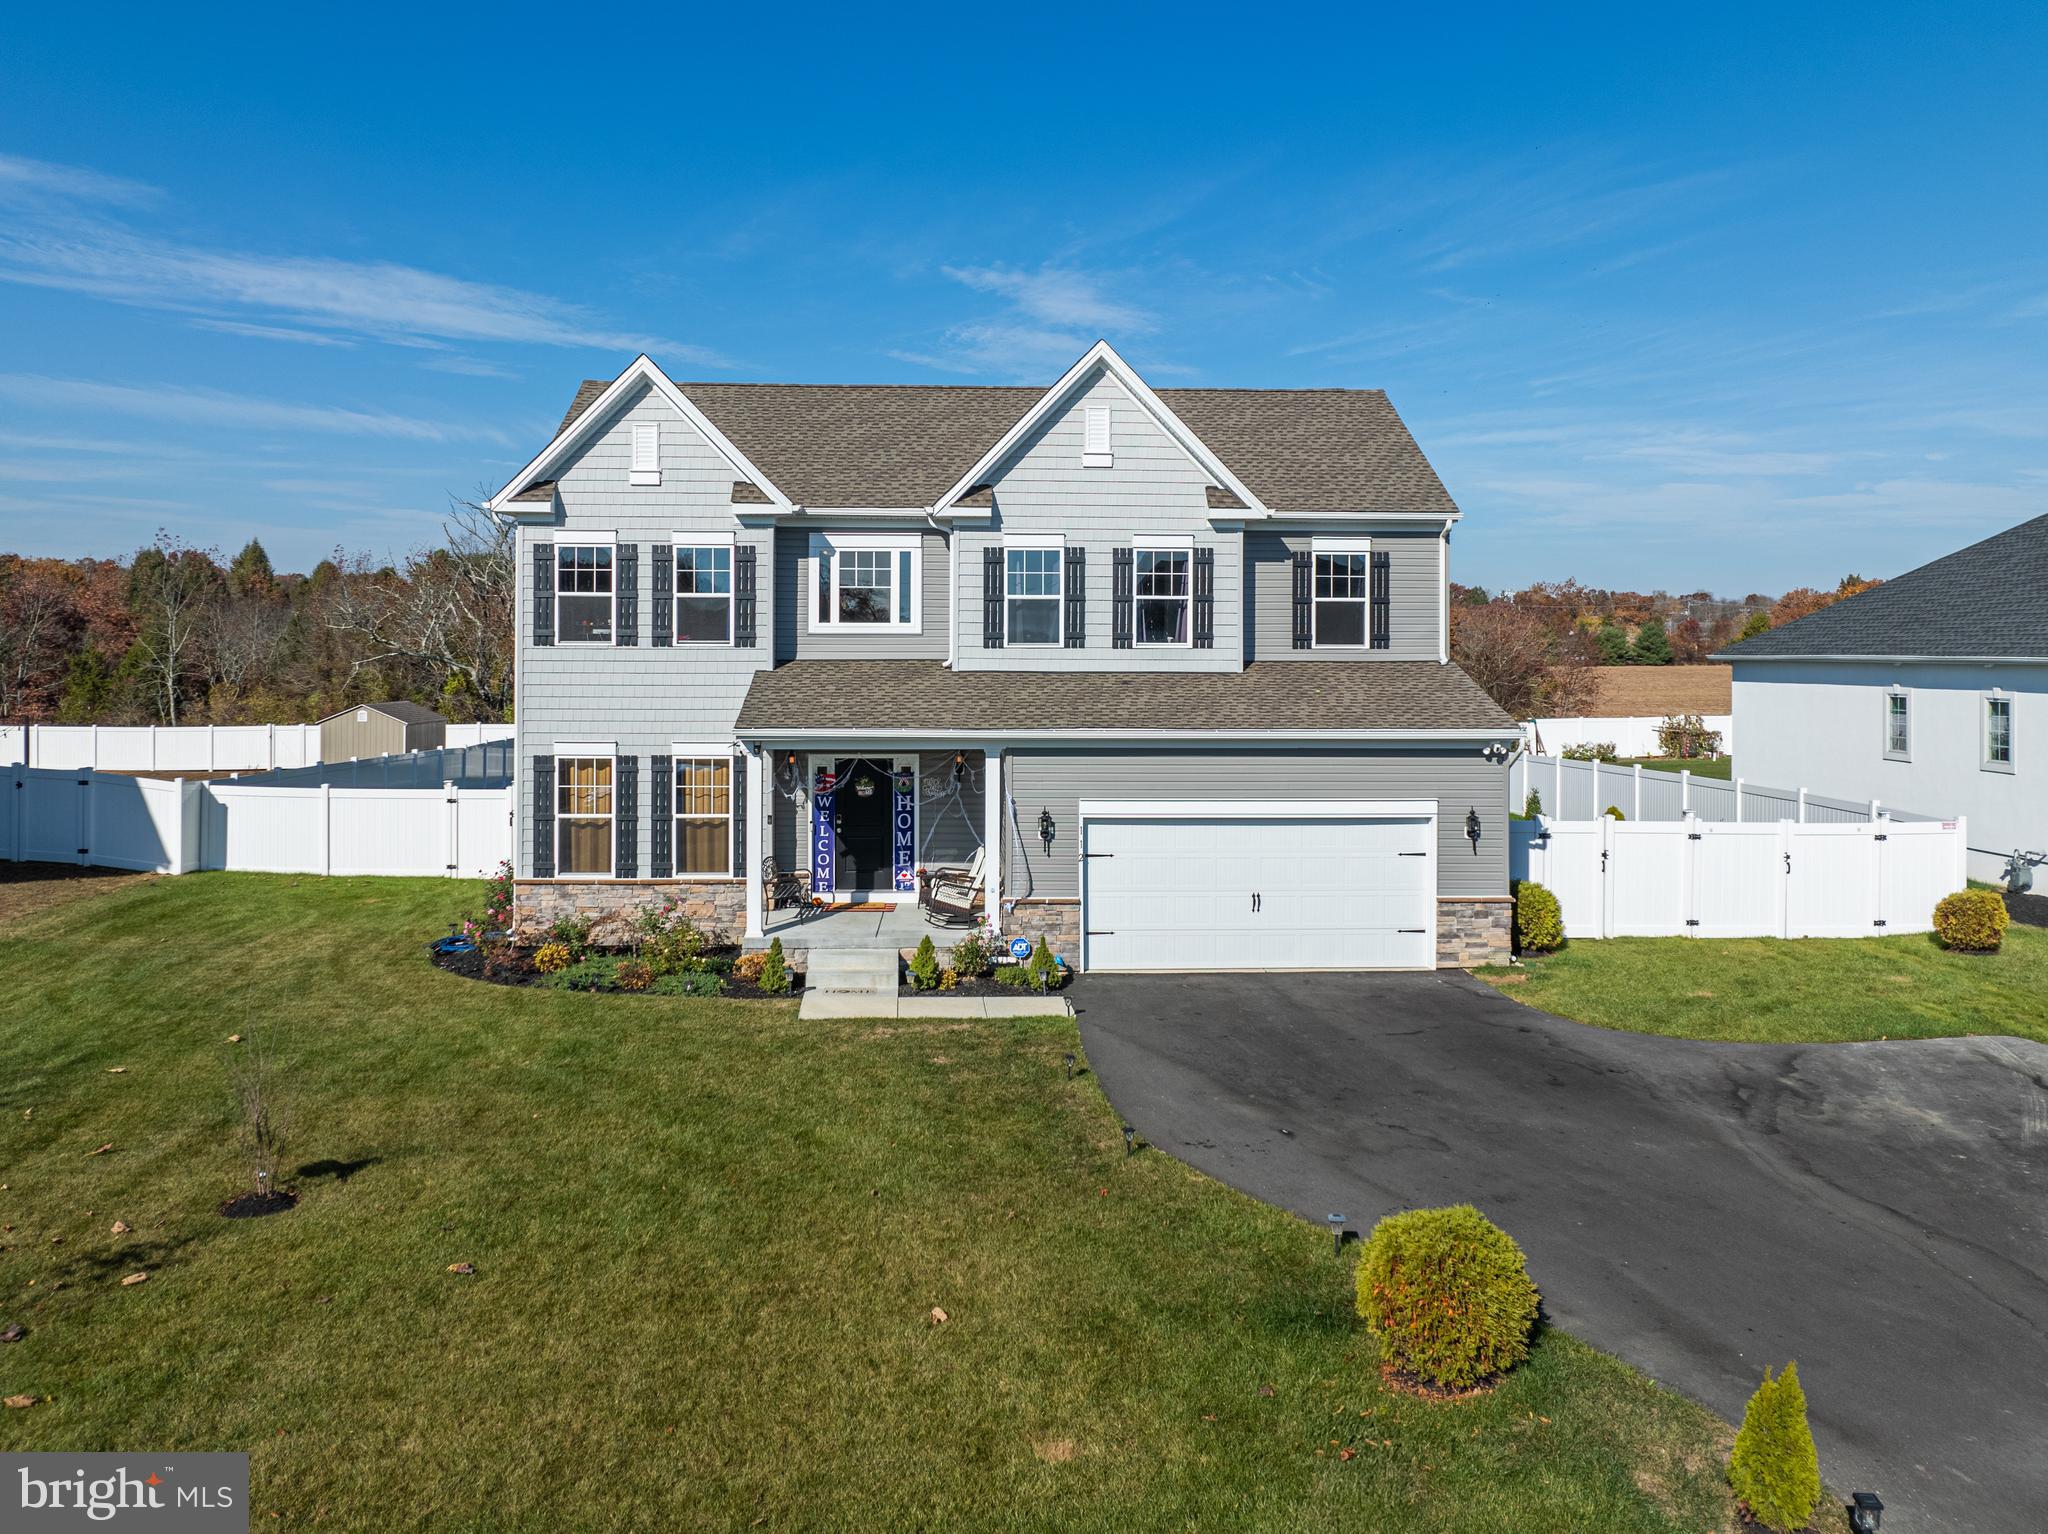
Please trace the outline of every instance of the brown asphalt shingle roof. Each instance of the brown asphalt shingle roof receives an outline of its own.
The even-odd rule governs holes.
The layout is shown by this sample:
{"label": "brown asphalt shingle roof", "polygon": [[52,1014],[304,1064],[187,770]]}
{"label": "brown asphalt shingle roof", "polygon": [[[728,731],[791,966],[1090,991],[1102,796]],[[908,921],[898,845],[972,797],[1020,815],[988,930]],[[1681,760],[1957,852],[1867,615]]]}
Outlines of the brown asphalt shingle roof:
{"label": "brown asphalt shingle roof", "polygon": [[799,730],[1000,731],[1099,730],[1108,738],[1127,731],[1415,730],[1516,728],[1507,715],[1459,667],[1424,661],[1257,662],[1236,673],[954,671],[935,660],[798,661],[756,673],[736,721],[740,731]]}
{"label": "brown asphalt shingle roof", "polygon": [[[1044,395],[1043,388],[1011,386],[683,383],[676,385],[786,496],[810,507],[906,507],[930,505]],[[1455,512],[1456,506],[1382,390],[1277,390],[1197,388],[1157,390],[1160,397],[1266,505],[1277,511]],[[559,429],[566,430],[610,384],[589,379],[581,385]]]}

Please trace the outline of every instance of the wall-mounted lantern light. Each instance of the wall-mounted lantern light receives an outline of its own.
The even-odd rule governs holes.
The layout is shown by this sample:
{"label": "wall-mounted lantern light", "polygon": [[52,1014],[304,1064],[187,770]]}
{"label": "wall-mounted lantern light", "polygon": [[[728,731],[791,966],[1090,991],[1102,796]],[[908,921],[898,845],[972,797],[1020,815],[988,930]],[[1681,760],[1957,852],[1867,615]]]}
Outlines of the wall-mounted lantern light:
{"label": "wall-mounted lantern light", "polygon": [[1465,833],[1467,837],[1474,845],[1475,852],[1481,837],[1481,823],[1475,808],[1468,808],[1468,813],[1465,819]]}
{"label": "wall-mounted lantern light", "polygon": [[1042,808],[1038,820],[1038,833],[1047,853],[1050,854],[1055,837],[1055,822],[1048,809]]}

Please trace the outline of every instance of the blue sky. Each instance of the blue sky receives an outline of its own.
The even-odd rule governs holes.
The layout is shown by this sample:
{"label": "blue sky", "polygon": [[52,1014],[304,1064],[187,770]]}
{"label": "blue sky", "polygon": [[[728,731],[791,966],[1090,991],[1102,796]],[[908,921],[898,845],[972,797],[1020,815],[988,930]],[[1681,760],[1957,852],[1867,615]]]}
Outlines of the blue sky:
{"label": "blue sky", "polygon": [[544,443],[578,378],[610,374],[644,347],[677,378],[1048,382],[1101,333],[1156,384],[1386,387],[1466,512],[1453,574],[1495,587],[1542,579],[1739,593],[1898,571],[2048,508],[2048,20],[2038,7],[1613,8],[1351,8],[1342,23],[1191,8],[878,12],[871,8],[593,11],[413,7],[396,12],[12,7],[0,29],[0,547],[62,555],[127,553],[162,526],[227,551],[260,534],[280,565],[302,569],[336,547],[396,552],[433,537],[448,495],[496,485]]}

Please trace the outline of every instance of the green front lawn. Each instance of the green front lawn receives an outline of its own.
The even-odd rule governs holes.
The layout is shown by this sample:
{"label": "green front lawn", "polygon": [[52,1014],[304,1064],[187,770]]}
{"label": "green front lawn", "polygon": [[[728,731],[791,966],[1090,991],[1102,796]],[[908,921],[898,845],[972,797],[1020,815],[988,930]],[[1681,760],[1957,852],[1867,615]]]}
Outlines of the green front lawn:
{"label": "green front lawn", "polygon": [[2048,1041],[2048,931],[2013,925],[1999,954],[1984,956],[1948,952],[1927,935],[1861,939],[1742,939],[1628,938],[1573,942],[1555,954],[1530,959],[1522,968],[1474,971],[1517,999],[1556,1014],[1601,1027],[1690,1038],[1756,1042],[1816,1042],[2006,1034]]}
{"label": "green front lawn", "polygon": [[[1320,1231],[1224,1189],[1155,1150],[1125,1159],[1117,1122],[1089,1076],[1067,1082],[1060,1057],[1080,1046],[1072,1024],[800,1024],[790,1004],[594,996],[486,987],[432,970],[419,946],[476,890],[441,882],[206,874],[131,887],[18,922],[0,953],[0,1321],[26,1324],[26,1340],[0,1349],[0,1394],[45,1398],[0,1416],[4,1450],[237,1449],[252,1454],[255,1526],[374,1530],[884,1529],[1689,1530],[1734,1527],[1720,1466],[1728,1430],[1705,1412],[1555,1332],[1494,1397],[1442,1406],[1387,1393],[1351,1315],[1350,1270]],[[224,1040],[278,1021],[303,1203],[281,1217],[229,1223],[214,1208],[237,1184]]]}
{"label": "green front lawn", "polygon": [[1640,765],[1646,768],[1675,773],[1688,770],[1694,777],[1727,781],[1732,781],[1732,758],[1724,757],[1707,759],[1655,758],[1620,759],[1620,766]]}

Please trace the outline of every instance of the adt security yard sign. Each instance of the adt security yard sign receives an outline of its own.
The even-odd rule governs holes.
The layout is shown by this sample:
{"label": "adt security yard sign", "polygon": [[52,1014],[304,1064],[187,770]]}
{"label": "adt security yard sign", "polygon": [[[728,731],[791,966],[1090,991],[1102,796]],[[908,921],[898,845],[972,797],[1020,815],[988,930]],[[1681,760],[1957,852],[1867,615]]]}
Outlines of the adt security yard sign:
{"label": "adt security yard sign", "polygon": [[1030,940],[1020,936],[1012,939],[1009,945],[1009,950],[1012,956],[1020,961],[1029,959],[1033,950],[1033,946]]}

